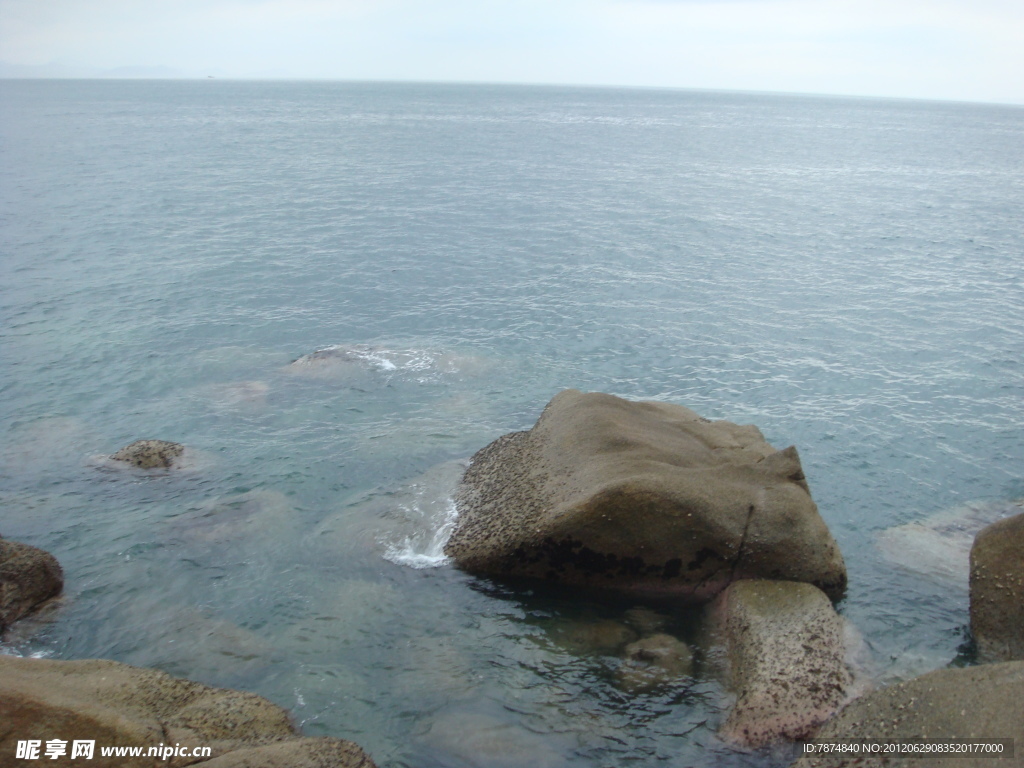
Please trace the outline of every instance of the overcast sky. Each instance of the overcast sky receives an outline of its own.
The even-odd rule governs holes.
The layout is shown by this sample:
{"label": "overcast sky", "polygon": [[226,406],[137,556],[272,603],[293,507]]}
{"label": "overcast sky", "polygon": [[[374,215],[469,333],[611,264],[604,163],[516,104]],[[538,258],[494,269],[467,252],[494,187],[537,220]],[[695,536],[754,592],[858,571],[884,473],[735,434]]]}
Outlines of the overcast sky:
{"label": "overcast sky", "polygon": [[421,0],[0,0],[0,60],[7,75],[70,71],[96,73],[120,67],[166,67],[184,76],[259,77],[590,84],[822,93],[1024,103],[1024,0]]}

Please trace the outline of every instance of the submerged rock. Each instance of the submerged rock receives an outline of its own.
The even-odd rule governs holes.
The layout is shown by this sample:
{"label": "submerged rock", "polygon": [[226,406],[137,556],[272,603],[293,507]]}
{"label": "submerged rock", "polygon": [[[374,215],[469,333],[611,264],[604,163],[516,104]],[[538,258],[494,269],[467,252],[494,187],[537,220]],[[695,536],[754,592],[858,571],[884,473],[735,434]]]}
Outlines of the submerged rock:
{"label": "submerged rock", "polygon": [[54,473],[58,466],[68,466],[77,465],[88,448],[100,439],[83,420],[72,417],[51,416],[30,421],[12,428],[5,442],[0,445],[0,465],[4,465],[4,470],[19,475],[33,474],[39,472]]}
{"label": "submerged rock", "polygon": [[34,611],[43,602],[59,594],[63,587],[63,572],[57,560],[50,554],[40,549],[0,537],[0,634],[10,624]]}
{"label": "submerged rock", "polygon": [[180,444],[161,440],[138,440],[126,446],[110,456],[111,461],[122,462],[143,469],[172,468],[178,465],[184,453],[184,446]]}
{"label": "submerged rock", "polygon": [[811,498],[795,447],[778,451],[768,444],[756,427],[708,421],[685,407],[657,402],[631,402],[610,395],[566,390],[554,397],[532,430],[505,435],[475,454],[457,495],[459,519],[444,552],[465,570],[486,575],[533,577],[574,584],[673,594],[703,602],[738,578],[776,578],[811,582],[835,597],[845,589],[846,571],[842,556]]}
{"label": "submerged rock", "polygon": [[373,762],[357,745],[343,740],[303,738],[292,723],[287,712],[256,694],[210,687],[159,672],[104,660],[62,661],[0,656],[0,755],[15,755],[18,740],[85,739],[96,741],[92,766],[107,768],[124,765],[124,757],[101,757],[102,746],[141,747],[145,752],[156,746],[210,747],[210,758],[198,762],[191,758],[139,758],[136,763],[147,766],[181,766],[195,764],[220,768],[255,766],[262,768],[317,768],[328,765],[339,768],[372,768]]}
{"label": "submerged rock", "polygon": [[970,554],[970,604],[971,630],[981,661],[1024,660],[1024,514],[1002,520],[983,529],[977,536]]}
{"label": "submerged rock", "polygon": [[966,584],[969,576],[969,555],[976,533],[989,524],[1024,511],[1024,499],[973,502],[941,511],[922,519],[883,530],[875,535],[875,542],[882,553],[896,566],[942,583]]}
{"label": "submerged rock", "polygon": [[623,618],[626,624],[633,628],[642,636],[656,634],[662,631],[668,622],[668,617],[650,608],[643,606],[636,606],[625,611]]}
{"label": "submerged rock", "polygon": [[550,629],[550,634],[557,644],[576,655],[606,655],[615,654],[626,645],[636,640],[638,636],[636,632],[620,622],[610,619],[561,619],[554,622]]}
{"label": "submerged rock", "polygon": [[209,549],[215,549],[228,546],[246,547],[256,542],[287,542],[294,538],[299,526],[298,514],[284,494],[270,489],[256,489],[242,493],[219,497],[192,508],[168,521],[169,529],[174,538],[191,545]]}
{"label": "submerged rock", "polygon": [[686,643],[668,634],[659,633],[645,637],[626,646],[624,652],[625,663],[618,669],[618,677],[620,686],[630,692],[639,692],[665,684],[676,682],[693,674],[693,653]]}
{"label": "submerged rock", "polygon": [[292,361],[291,365],[299,367],[336,363],[346,363],[350,362],[371,365],[375,364],[387,370],[394,370],[397,366],[391,359],[396,354],[381,348],[361,344],[352,346],[338,345],[332,345],[301,356]]}
{"label": "submerged rock", "polygon": [[474,356],[421,348],[388,347],[364,344],[332,345],[298,357],[287,366],[287,372],[302,375],[346,381],[357,384],[370,384],[373,376],[384,376],[389,380],[393,377],[403,377],[416,382],[429,382],[441,377],[461,375],[476,375],[489,367],[483,359]]}
{"label": "submerged rock", "polygon": [[428,765],[449,765],[470,768],[563,768],[566,764],[566,755],[572,753],[576,741],[565,734],[539,734],[520,725],[508,718],[503,719],[474,710],[453,710],[434,716],[427,732],[419,741],[429,754]]}
{"label": "submerged rock", "polygon": [[720,735],[727,740],[748,748],[756,748],[782,740],[807,739],[838,710],[846,698],[852,677],[846,667],[843,625],[825,594],[811,584],[779,581],[740,581],[733,584],[719,596],[709,609],[710,621],[726,649],[729,687],[737,693],[736,702],[720,730]]}
{"label": "submerged rock", "polygon": [[258,380],[248,380],[225,383],[209,386],[198,390],[215,404],[225,407],[235,407],[253,405],[263,406],[267,404],[267,397],[270,392],[270,386],[267,382]]}
{"label": "submerged rock", "polygon": [[210,616],[192,607],[163,605],[159,603],[146,616],[160,629],[145,646],[143,664],[155,666],[172,674],[186,674],[191,677],[221,684],[232,684],[237,680],[252,679],[254,674],[265,672],[275,659],[275,649],[263,636],[225,619]]}
{"label": "submerged rock", "polygon": [[927,739],[1014,739],[1017,751],[1013,760],[944,755],[942,759],[931,762],[918,756],[854,757],[848,752],[802,757],[792,768],[851,768],[855,766],[886,766],[890,768],[916,768],[926,765],[940,765],[944,768],[968,768],[972,766],[1020,765],[1020,745],[1024,744],[1024,662],[1006,662],[966,668],[944,669],[874,692],[854,701],[817,733],[816,741],[824,743],[858,739],[871,739],[887,742]]}

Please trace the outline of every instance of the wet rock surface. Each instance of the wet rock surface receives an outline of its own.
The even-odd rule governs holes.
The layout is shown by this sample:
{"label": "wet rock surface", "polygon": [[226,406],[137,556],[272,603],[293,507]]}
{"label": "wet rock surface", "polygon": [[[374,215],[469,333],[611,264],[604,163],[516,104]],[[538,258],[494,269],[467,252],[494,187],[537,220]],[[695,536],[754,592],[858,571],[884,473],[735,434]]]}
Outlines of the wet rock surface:
{"label": "wet rock surface", "polygon": [[63,575],[61,567],[54,557],[41,549],[0,537],[0,634],[4,631],[10,624],[34,611],[44,601],[59,594],[63,587]]}
{"label": "wet rock surface", "polygon": [[980,661],[999,661],[1024,660],[1024,513],[1000,521],[985,528],[976,537],[970,556],[970,607],[971,629]]}
{"label": "wet rock surface", "polygon": [[824,593],[807,583],[750,580],[733,583],[708,609],[709,622],[726,649],[729,687],[736,692],[736,702],[720,730],[720,736],[743,747],[759,747],[785,739],[796,740],[807,739],[838,710],[845,700],[852,678],[846,667],[842,622]]}
{"label": "wet rock surface", "polygon": [[1020,749],[1024,741],[1024,662],[1006,662],[966,668],[944,669],[874,692],[853,702],[817,733],[816,742],[831,742],[850,739],[872,739],[888,741],[930,739],[1015,739],[1015,755],[1013,759],[976,758],[952,756],[933,761],[916,757],[852,757],[848,754],[803,756],[792,768],[865,768],[877,766],[892,768],[917,768],[933,764],[948,768],[1022,765]]}
{"label": "wet rock surface", "polygon": [[110,456],[111,460],[124,463],[142,469],[169,469],[175,467],[179,462],[184,453],[184,446],[177,443],[160,440],[136,440]]}
{"label": "wet rock surface", "polygon": [[[247,766],[305,768],[372,768],[373,762],[353,743],[334,739],[302,738],[283,709],[254,694],[210,687],[155,671],[104,660],[60,661],[0,656],[0,756],[14,756],[17,740],[37,739],[94,740],[96,748],[90,766],[124,766],[125,757],[101,757],[100,746],[149,747],[179,744],[190,749],[210,747],[210,757],[133,757],[133,766],[180,766],[198,764],[222,768]],[[47,764],[51,761],[18,761],[24,765]]]}
{"label": "wet rock surface", "polygon": [[566,390],[553,398],[532,430],[505,435],[475,454],[457,495],[460,519],[444,551],[467,571],[495,576],[532,577],[588,586],[609,587],[708,600],[734,580],[745,578],[777,578],[811,582],[832,595],[842,594],[847,578],[842,556],[811,498],[795,447],[776,451],[755,427],[708,421],[685,407],[657,402],[631,402],[610,395]]}

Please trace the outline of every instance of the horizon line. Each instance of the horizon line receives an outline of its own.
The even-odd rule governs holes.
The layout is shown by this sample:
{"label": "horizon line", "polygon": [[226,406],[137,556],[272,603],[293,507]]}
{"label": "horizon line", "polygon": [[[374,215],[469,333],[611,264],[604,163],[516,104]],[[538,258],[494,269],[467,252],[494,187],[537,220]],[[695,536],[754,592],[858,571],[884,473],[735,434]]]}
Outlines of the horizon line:
{"label": "horizon line", "polygon": [[[520,81],[446,80],[387,78],[360,78],[270,75],[191,75],[180,73],[169,75],[64,74],[60,75],[20,75],[0,73],[0,81],[50,81],[189,82],[217,81],[262,83],[316,83],[397,85],[481,86],[548,88],[580,88],[600,90],[632,90],[713,93],[760,96],[778,96],[934,103],[1024,108],[1024,102],[990,101],[948,97],[898,96],[852,93],[835,93],[804,91],[764,90],[734,88],[596,83],[565,83]],[[130,69],[135,67],[116,67],[111,70]],[[18,67],[35,68],[30,65],[12,65]],[[139,69],[159,69],[159,67],[139,67]]]}

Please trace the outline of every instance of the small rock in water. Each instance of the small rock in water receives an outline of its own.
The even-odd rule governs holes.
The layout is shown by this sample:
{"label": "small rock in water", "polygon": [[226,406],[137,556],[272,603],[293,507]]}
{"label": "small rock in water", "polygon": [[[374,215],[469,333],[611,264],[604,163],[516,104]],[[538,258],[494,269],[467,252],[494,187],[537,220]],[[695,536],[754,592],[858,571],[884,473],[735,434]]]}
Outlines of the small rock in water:
{"label": "small rock in water", "polygon": [[32,546],[0,538],[0,634],[11,623],[29,614],[45,601],[61,592],[63,585],[63,572],[55,558],[49,553]]}
{"label": "small rock in water", "polygon": [[693,671],[693,653],[687,644],[668,634],[660,633],[643,638],[626,646],[624,653],[626,661],[619,670],[619,680],[621,687],[631,692],[639,692],[691,676]]}
{"label": "small rock in water", "polygon": [[121,449],[110,457],[114,461],[123,462],[142,469],[174,468],[184,453],[184,448],[181,444],[160,440],[138,440]]}

